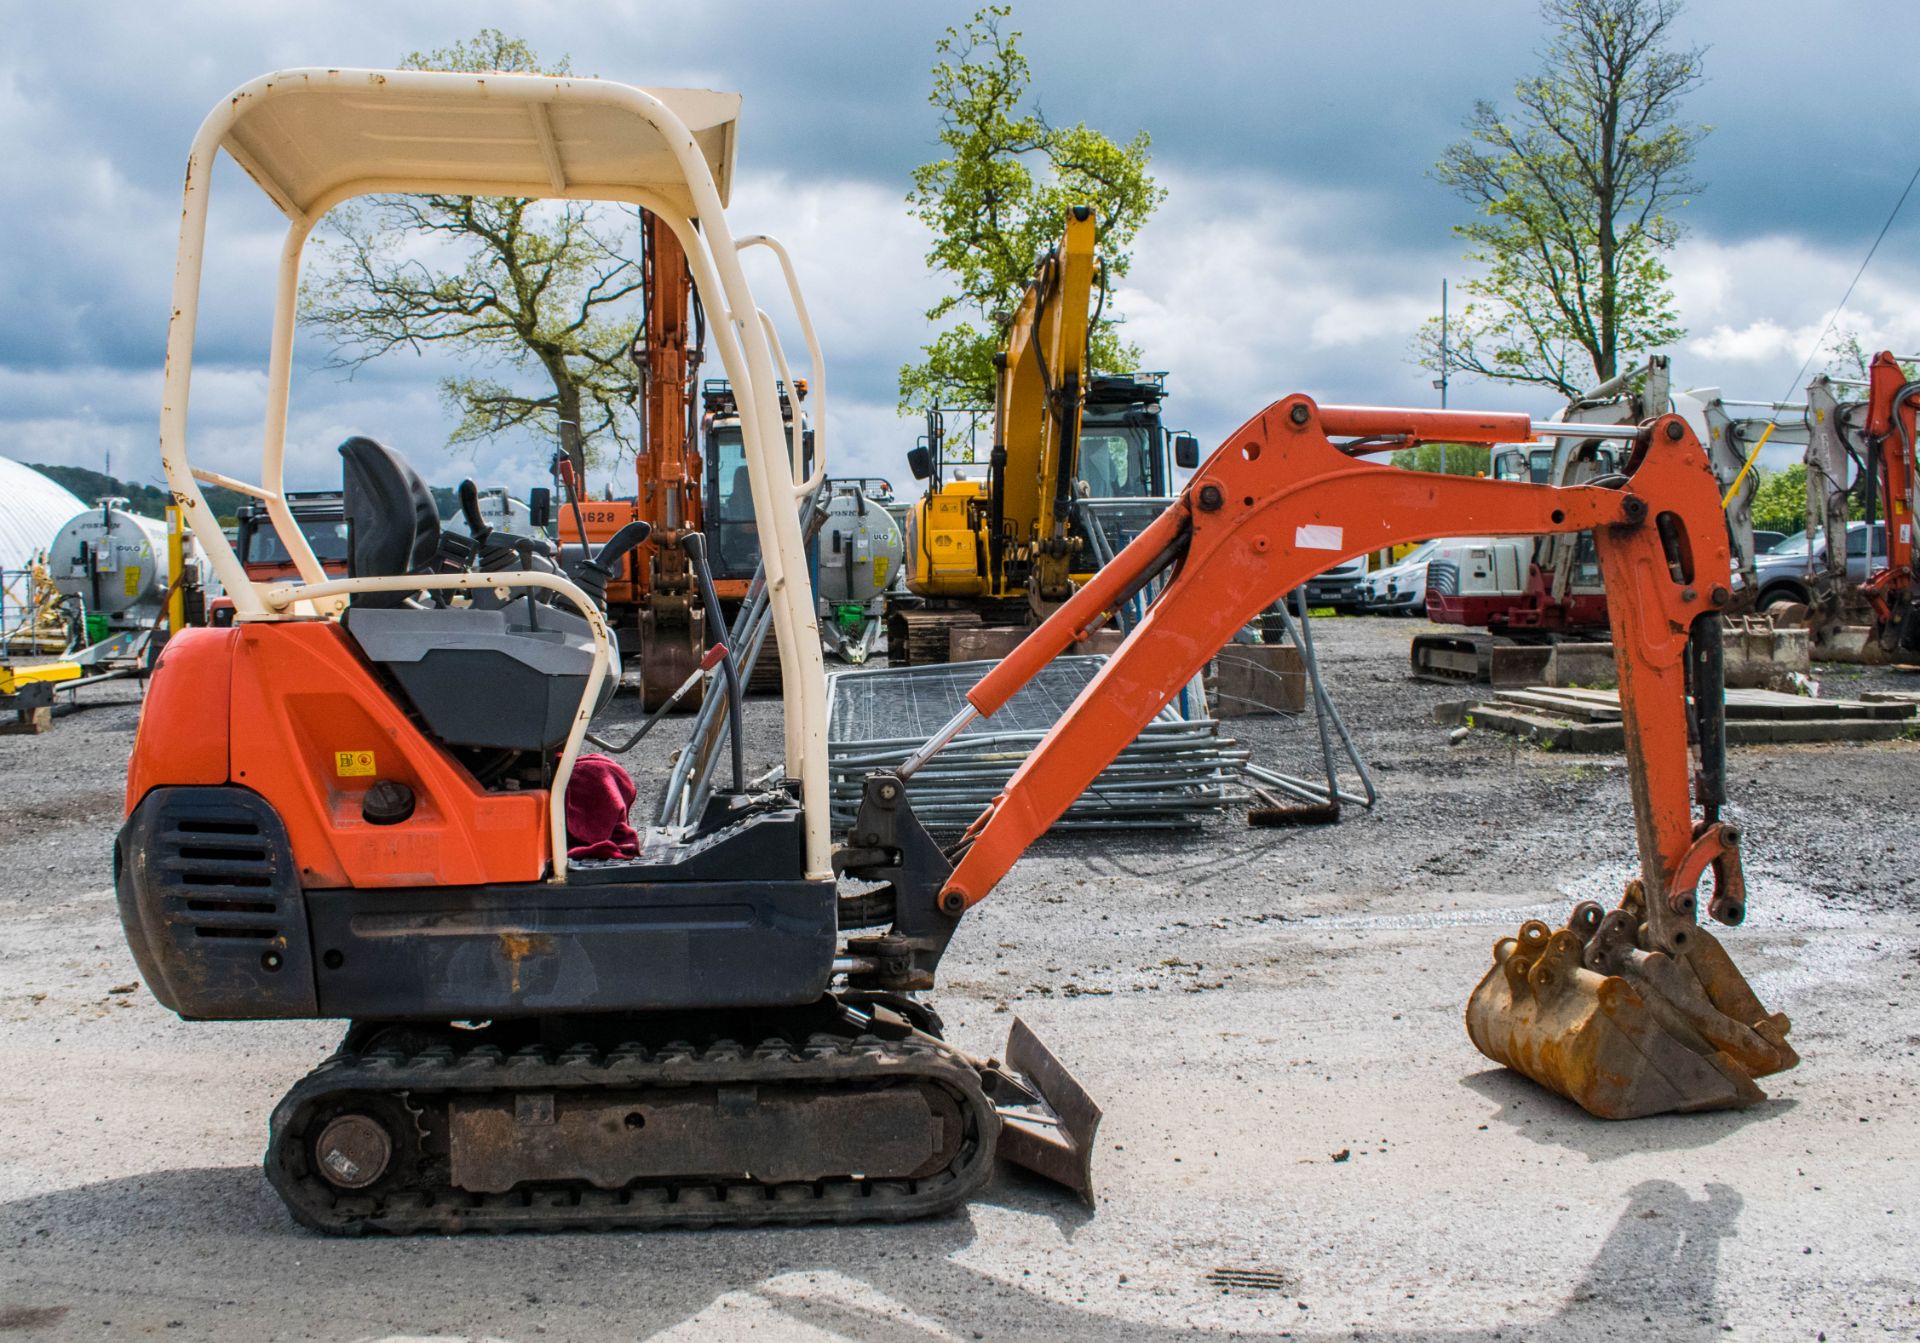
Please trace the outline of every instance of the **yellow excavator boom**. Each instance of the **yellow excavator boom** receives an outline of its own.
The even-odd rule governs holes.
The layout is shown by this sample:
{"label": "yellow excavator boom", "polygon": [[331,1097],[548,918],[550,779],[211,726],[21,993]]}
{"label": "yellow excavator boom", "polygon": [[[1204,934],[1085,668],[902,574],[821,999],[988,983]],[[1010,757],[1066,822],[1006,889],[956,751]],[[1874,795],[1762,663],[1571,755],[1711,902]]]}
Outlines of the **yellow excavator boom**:
{"label": "yellow excavator boom", "polygon": [[1068,528],[1081,418],[1086,392],[1086,359],[1095,263],[1096,224],[1092,207],[1076,205],[1068,210],[1060,242],[1041,260],[1007,326],[998,355],[993,442],[986,479],[938,479],[910,514],[908,589],[923,597],[1017,598],[1030,593],[1052,602],[1070,594],[1075,545]]}

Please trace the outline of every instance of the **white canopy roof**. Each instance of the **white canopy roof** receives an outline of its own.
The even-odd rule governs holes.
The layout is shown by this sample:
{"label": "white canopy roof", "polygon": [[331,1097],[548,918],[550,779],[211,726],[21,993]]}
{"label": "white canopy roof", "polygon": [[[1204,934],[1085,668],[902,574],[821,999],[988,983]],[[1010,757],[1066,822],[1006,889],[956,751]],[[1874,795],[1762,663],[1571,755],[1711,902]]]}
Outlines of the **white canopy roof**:
{"label": "white canopy roof", "polygon": [[706,90],[640,89],[607,81],[542,76],[295,68],[259,78],[238,89],[215,116],[228,122],[219,142],[290,216],[307,215],[320,203],[331,204],[344,189],[540,197],[621,198],[628,187],[655,191],[693,214],[673,145],[646,113],[656,99],[683,122],[711,173],[723,205],[729,196],[740,95]]}
{"label": "white canopy roof", "polygon": [[24,464],[7,457],[0,457],[0,569],[23,569],[36,553],[49,547],[58,531],[66,522],[87,509],[85,503],[55,481]]}

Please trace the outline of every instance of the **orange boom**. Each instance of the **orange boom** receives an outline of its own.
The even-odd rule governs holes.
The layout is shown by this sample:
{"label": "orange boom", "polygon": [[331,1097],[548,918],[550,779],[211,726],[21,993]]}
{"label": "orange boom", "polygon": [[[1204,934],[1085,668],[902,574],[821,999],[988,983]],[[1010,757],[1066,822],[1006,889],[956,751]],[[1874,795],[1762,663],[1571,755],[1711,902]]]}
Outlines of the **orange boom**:
{"label": "orange boom", "polygon": [[[939,900],[950,916],[983,899],[1017,859],[1245,622],[1310,576],[1352,555],[1447,534],[1525,535],[1593,530],[1613,608],[1615,645],[1641,867],[1620,908],[1604,918],[1583,905],[1560,933],[1535,923],[1495,947],[1496,966],[1472,997],[1468,1030],[1482,1051],[1601,1114],[1613,1117],[1749,1103],[1762,1096],[1750,1078],[1793,1066],[1785,1017],[1766,1014],[1716,941],[1696,925],[1696,889],[1708,867],[1716,874],[1710,915],[1731,926],[1745,916],[1737,831],[1719,821],[1725,776],[1719,613],[1728,601],[1729,551],[1714,478],[1701,446],[1677,415],[1613,433],[1635,440],[1628,478],[1618,485],[1551,486],[1414,473],[1362,458],[1426,439],[1485,444],[1528,441],[1537,431],[1595,433],[1591,426],[1531,426],[1524,416],[1319,406],[1297,395],[1275,403],[1238,430],[1203,466],[1176,503],[967,695],[970,707],[906,768],[909,773],[972,717],[993,714],[1048,661],[1161,571],[1174,571],[1146,617],[968,832]],[[1702,769],[1690,784],[1688,682]]]}

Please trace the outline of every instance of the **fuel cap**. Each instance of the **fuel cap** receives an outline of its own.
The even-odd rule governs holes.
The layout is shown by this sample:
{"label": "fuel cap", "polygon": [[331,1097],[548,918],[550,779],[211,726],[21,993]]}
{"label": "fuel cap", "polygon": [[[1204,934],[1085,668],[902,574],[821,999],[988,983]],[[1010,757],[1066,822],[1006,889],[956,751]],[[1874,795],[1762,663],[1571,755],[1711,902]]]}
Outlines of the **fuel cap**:
{"label": "fuel cap", "polygon": [[415,798],[412,789],[403,783],[385,779],[376,781],[367,791],[362,802],[362,817],[368,824],[385,825],[398,824],[410,818],[415,811]]}

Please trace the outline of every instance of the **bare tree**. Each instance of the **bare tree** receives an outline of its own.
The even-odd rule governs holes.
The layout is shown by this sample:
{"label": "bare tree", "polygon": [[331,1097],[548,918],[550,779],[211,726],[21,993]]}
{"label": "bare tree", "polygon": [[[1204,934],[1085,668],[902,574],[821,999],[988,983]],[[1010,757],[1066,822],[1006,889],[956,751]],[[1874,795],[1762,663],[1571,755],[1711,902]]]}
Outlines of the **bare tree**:
{"label": "bare tree", "polygon": [[[397,350],[440,346],[533,376],[534,386],[471,373],[442,379],[441,396],[458,421],[449,442],[471,442],[518,429],[555,435],[580,472],[610,444],[618,454],[634,447],[637,371],[628,356],[634,317],[621,309],[642,286],[640,267],[624,255],[616,229],[621,217],[598,205],[508,198],[423,195],[375,197],[331,215],[319,245],[320,258],[303,294],[301,318],[334,344],[334,366],[352,369]],[[527,73],[544,69],[526,42],[486,28],[473,41],[406,58],[402,68]],[[543,72],[570,73],[564,58]]]}

